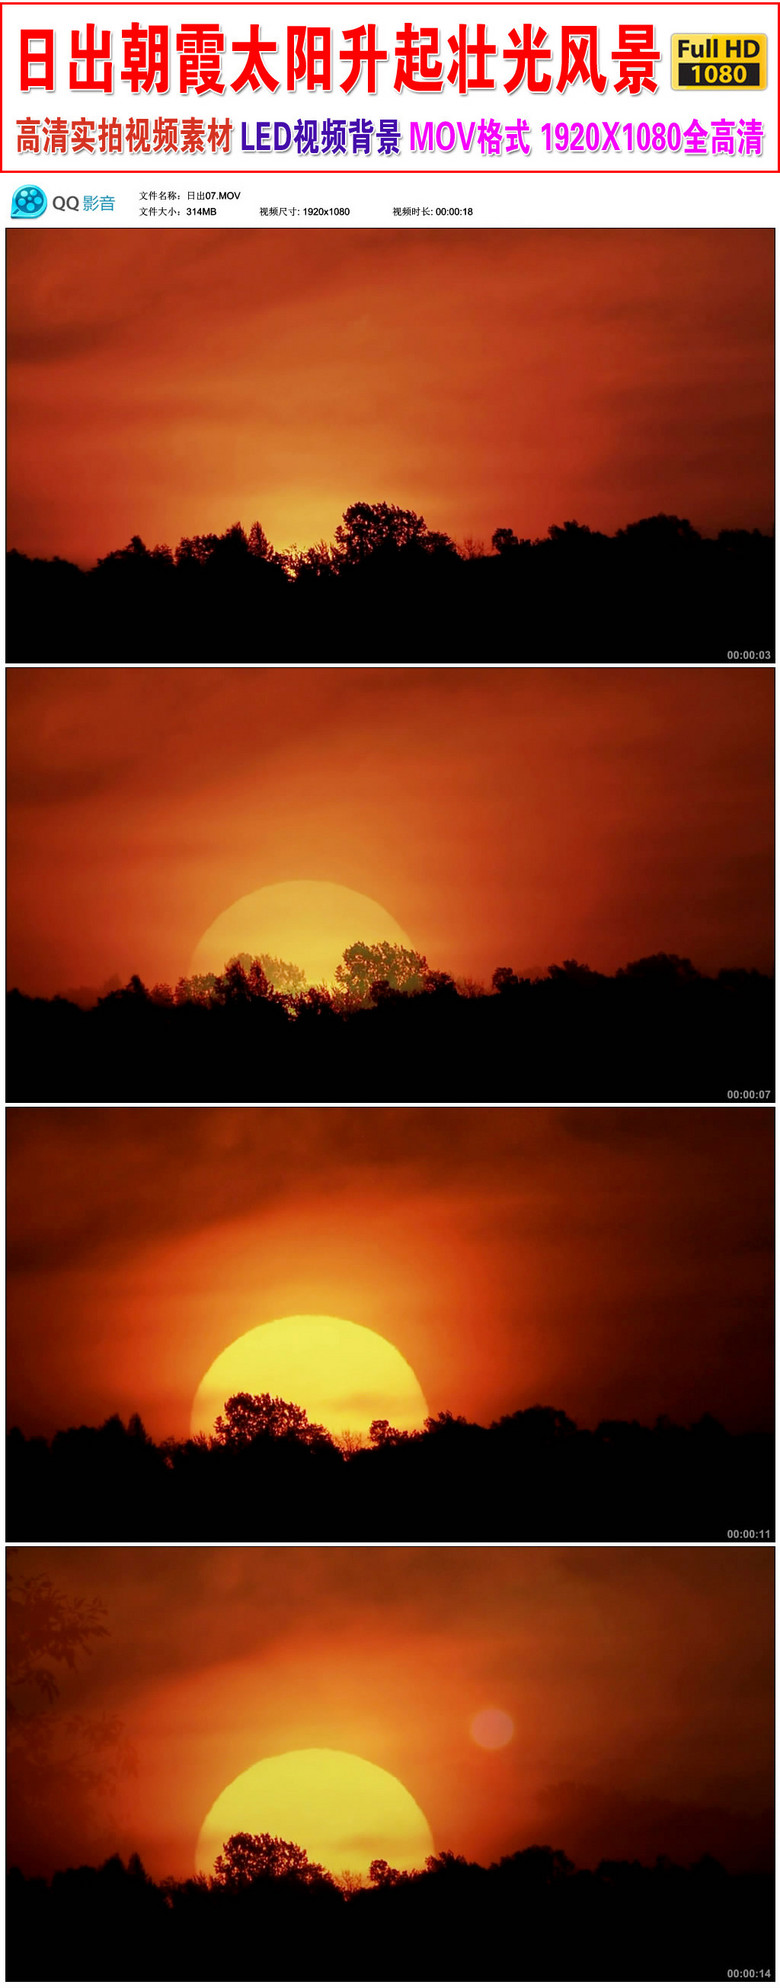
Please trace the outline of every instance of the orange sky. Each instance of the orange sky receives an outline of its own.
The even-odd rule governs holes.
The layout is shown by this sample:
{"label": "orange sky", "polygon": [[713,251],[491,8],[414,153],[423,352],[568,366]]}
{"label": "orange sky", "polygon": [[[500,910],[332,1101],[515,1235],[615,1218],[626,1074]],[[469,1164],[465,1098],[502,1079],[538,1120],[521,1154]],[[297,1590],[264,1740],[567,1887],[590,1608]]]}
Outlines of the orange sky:
{"label": "orange sky", "polygon": [[500,524],[533,538],[568,517],[606,531],[660,510],[686,516],[707,534],[728,526],[770,528],[773,516],[773,237],[771,229],[457,230],[230,231],[209,236],[117,230],[103,236],[44,228],[9,236],[8,543],[30,554],[59,555],[87,564],[137,533],[151,544],[258,518],[277,547],[331,537],[347,504],[385,499],[421,511],[436,530],[487,540]]}
{"label": "orange sky", "polygon": [[[101,1597],[110,1634],[70,1673],[55,1665],[63,1689],[56,1716],[120,1716],[138,1764],[112,1797],[99,1793],[93,1810],[53,1803],[44,1780],[27,1782],[28,1812],[9,1814],[9,1856],[31,1870],[138,1851],[153,1875],[190,1875],[200,1823],[226,1783],[263,1755],[316,1745],[361,1754],[400,1778],[428,1817],[436,1846],[485,1861],[535,1842],[562,1848],[577,1861],[667,1854],[686,1862],[708,1851],[735,1867],[770,1866],[772,1851],[772,1549],[264,1548],[184,1549],[26,1549],[12,1556],[16,1576],[48,1575],[68,1594]],[[508,1712],[516,1727],[512,1743],[491,1754],[474,1744],[469,1729],[475,1714],[490,1705]]]}
{"label": "orange sky", "polygon": [[532,973],[570,956],[605,971],[658,949],[689,956],[705,972],[731,965],[770,967],[772,940],[772,671],[768,669],[541,669],[186,668],[11,669],[8,673],[8,968],[10,983],[43,995],[139,973],[149,983],[185,974],[201,934],[235,899],[268,885],[307,877],[343,885],[378,900],[435,966],[486,980],[501,963]]}
{"label": "orange sky", "polygon": [[483,1422],[542,1401],[591,1426],[604,1417],[693,1419],[710,1411],[732,1428],[768,1427],[772,1394],[772,1110],[323,1109],[126,1109],[9,1111],[8,1415],[30,1435],[138,1411],[155,1438],[187,1435],[194,1392],[211,1361],[240,1333],[275,1317],[318,1311],[352,1319],[391,1340],[414,1369],[433,1414],[446,1409]]}

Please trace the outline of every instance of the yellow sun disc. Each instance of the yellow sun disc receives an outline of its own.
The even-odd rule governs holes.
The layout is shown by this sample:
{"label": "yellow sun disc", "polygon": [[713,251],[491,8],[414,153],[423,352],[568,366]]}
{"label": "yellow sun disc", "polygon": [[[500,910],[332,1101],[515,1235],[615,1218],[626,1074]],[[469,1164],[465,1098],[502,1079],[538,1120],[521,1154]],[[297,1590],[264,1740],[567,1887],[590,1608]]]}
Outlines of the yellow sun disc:
{"label": "yellow sun disc", "polygon": [[297,1844],[312,1861],[337,1875],[347,1871],[365,1877],[374,1858],[382,1858],[398,1869],[421,1868],[435,1849],[428,1822],[418,1804],[395,1776],[359,1756],[330,1749],[306,1749],[263,1758],[225,1787],[207,1814],[199,1836],[194,1869],[210,1874],[226,1840],[235,1833],[268,1834]]}
{"label": "yellow sun disc", "polygon": [[310,985],[333,984],[335,970],[345,950],[359,940],[371,945],[385,941],[411,949],[409,934],[376,901],[346,887],[326,882],[304,880],[270,885],[237,900],[216,919],[201,938],[192,957],[191,970],[194,974],[221,973],[227,960],[243,952],[255,956],[266,954],[302,969]]}
{"label": "yellow sun disc", "polygon": [[292,1402],[306,1411],[310,1421],[323,1425],[332,1435],[367,1433],[373,1420],[382,1419],[405,1432],[422,1427],[428,1413],[427,1403],[414,1371],[395,1346],[379,1334],[347,1319],[325,1315],[295,1315],[269,1321],[240,1336],[220,1353],[205,1374],[196,1393],[191,1416],[191,1434],[210,1433],[228,1398],[238,1393],[267,1394]]}

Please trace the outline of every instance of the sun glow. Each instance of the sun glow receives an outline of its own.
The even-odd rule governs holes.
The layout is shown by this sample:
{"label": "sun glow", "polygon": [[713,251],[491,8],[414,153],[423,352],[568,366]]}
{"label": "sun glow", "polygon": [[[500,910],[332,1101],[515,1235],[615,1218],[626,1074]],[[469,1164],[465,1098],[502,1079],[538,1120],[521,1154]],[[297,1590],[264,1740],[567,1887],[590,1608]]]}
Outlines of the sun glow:
{"label": "sun glow", "polygon": [[412,943],[407,933],[376,901],[341,885],[307,880],[270,885],[239,899],[218,916],[199,941],[191,960],[192,973],[221,973],[227,960],[243,952],[256,956],[266,954],[302,968],[310,985],[333,984],[337,966],[345,950],[357,941],[373,944],[384,941],[410,948]]}
{"label": "sun glow", "polygon": [[191,1434],[210,1433],[229,1396],[239,1393],[268,1394],[293,1402],[304,1409],[312,1422],[320,1423],[336,1437],[344,1433],[367,1434],[373,1419],[384,1419],[405,1432],[422,1426],[429,1410],[414,1371],[395,1346],[379,1334],[346,1319],[324,1315],[295,1315],[269,1321],[240,1336],[223,1350],[205,1373],[196,1394],[191,1415]]}
{"label": "sun glow", "polygon": [[297,1843],[315,1863],[338,1875],[346,1871],[365,1877],[374,1858],[383,1858],[396,1868],[421,1868],[435,1849],[431,1832],[422,1810],[396,1776],[356,1755],[329,1749],[306,1749],[263,1758],[224,1788],[205,1818],[198,1840],[195,1870],[210,1873],[225,1841],[234,1833],[267,1834]]}

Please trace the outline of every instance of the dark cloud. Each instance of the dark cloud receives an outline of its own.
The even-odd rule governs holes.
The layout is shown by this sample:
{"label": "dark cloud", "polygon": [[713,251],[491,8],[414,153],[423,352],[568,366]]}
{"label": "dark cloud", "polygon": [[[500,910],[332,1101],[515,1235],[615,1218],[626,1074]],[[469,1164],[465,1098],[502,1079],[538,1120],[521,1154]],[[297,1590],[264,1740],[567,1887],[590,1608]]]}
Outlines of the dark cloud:
{"label": "dark cloud", "polygon": [[51,766],[28,767],[18,766],[9,777],[7,790],[9,803],[20,807],[49,808],[93,798],[100,793],[111,792],[126,774],[130,764],[129,759],[118,757],[111,762],[86,766],[55,767]]}
{"label": "dark cloud", "polygon": [[[575,1861],[593,1868],[600,1860],[636,1860],[653,1864],[660,1856],[685,1865],[703,1856],[712,1856],[731,1870],[769,1870],[774,1858],[774,1811],[770,1803],[752,1813],[749,1808],[689,1803],[656,1797],[633,1797],[620,1790],[564,1782],[540,1792],[538,1803],[540,1830],[545,1842],[550,1832],[555,1838],[554,1847],[563,1847]],[[767,1792],[769,1776],[764,1777]]]}
{"label": "dark cloud", "polygon": [[102,351],[116,340],[118,333],[127,329],[125,315],[107,319],[98,324],[89,319],[63,324],[44,326],[31,319],[27,323],[17,320],[7,340],[7,361],[9,369],[30,366],[48,366]]}

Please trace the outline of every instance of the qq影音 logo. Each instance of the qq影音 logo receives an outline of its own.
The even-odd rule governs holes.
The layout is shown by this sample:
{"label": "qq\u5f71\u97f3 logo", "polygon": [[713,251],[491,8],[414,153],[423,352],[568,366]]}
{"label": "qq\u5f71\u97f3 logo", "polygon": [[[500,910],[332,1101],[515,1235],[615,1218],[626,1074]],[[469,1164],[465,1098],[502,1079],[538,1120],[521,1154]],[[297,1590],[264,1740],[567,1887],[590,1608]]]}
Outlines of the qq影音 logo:
{"label": "qq\u5f71\u97f3 logo", "polygon": [[722,91],[764,90],[767,83],[767,36],[763,34],[719,30],[711,33],[673,34],[671,48],[671,73],[672,87],[677,90]]}
{"label": "qq\u5f71\u97f3 logo", "polygon": [[47,198],[43,190],[35,185],[26,185],[16,190],[12,195],[11,218],[20,218],[30,220],[40,218],[46,210]]}

